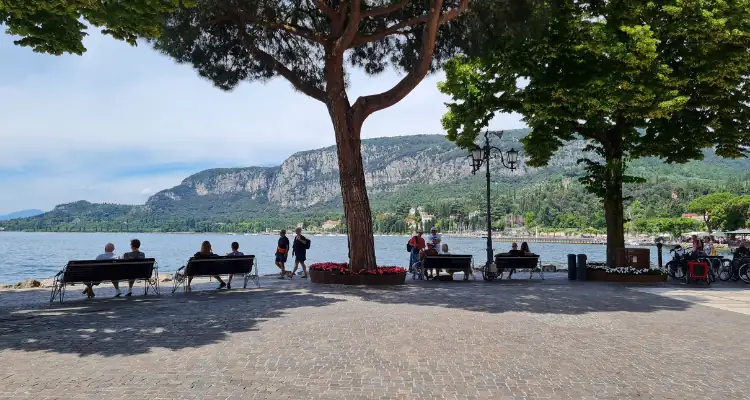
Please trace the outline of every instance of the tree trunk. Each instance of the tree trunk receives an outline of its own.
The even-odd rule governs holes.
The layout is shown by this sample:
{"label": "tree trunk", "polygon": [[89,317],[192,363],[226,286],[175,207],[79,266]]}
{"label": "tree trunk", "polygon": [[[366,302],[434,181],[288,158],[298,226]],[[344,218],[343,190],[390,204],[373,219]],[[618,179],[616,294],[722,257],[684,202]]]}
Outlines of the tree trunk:
{"label": "tree trunk", "polygon": [[607,266],[611,268],[621,267],[617,263],[617,253],[625,247],[624,234],[623,191],[623,178],[625,165],[623,159],[622,137],[616,129],[607,136],[607,143],[605,143],[606,162],[605,179],[606,188],[604,201],[605,217],[607,228]]}
{"label": "tree trunk", "polygon": [[373,232],[373,225],[366,185],[361,150],[360,130],[364,121],[356,119],[350,103],[346,94],[342,61],[340,57],[330,56],[326,68],[327,96],[327,105],[334,129],[337,147],[340,183],[345,217],[347,224],[347,233],[349,252],[349,261],[350,269],[357,271],[363,269],[374,269],[376,265]]}
{"label": "tree trunk", "polygon": [[350,126],[349,129],[343,130],[336,129],[337,150],[339,162],[340,180],[345,217],[347,222],[347,233],[349,248],[350,268],[356,271],[362,269],[372,269],[376,267],[372,220],[370,206],[367,192],[361,152],[361,142],[359,136],[359,126]]}

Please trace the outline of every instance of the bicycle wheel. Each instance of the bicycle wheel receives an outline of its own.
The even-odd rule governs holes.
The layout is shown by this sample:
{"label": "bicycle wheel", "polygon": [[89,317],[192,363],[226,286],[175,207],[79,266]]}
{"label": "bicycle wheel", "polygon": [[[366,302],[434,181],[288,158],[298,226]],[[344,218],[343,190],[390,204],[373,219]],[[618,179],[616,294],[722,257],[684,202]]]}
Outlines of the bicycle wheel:
{"label": "bicycle wheel", "polygon": [[722,261],[718,276],[721,281],[726,281],[730,279],[731,273],[732,264],[731,260],[722,260]]}
{"label": "bicycle wheel", "polygon": [[745,264],[740,267],[739,272],[739,276],[742,281],[746,283],[750,284],[750,264]]}

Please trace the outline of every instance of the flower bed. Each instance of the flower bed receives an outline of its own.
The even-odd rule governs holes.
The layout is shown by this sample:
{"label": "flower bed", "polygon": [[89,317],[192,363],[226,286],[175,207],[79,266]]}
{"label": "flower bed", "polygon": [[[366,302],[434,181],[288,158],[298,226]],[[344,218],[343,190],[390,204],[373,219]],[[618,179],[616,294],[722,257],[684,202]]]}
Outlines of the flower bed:
{"label": "flower bed", "polygon": [[404,284],[407,272],[404,268],[391,266],[380,266],[373,269],[361,269],[357,271],[350,269],[348,263],[329,263],[317,263],[310,266],[310,274],[311,282],[323,284],[365,285],[397,285]]}
{"label": "flower bed", "polygon": [[645,268],[641,269],[630,267],[624,267],[610,268],[602,263],[587,263],[586,280],[631,283],[652,283],[665,282],[667,277],[667,273],[658,268]]}

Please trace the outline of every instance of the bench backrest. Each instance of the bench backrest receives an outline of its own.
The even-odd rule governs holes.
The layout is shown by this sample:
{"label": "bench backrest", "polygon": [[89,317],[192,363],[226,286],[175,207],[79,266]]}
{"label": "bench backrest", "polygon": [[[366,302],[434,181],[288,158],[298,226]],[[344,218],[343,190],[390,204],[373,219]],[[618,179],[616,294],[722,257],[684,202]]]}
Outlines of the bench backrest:
{"label": "bench backrest", "polygon": [[254,264],[255,255],[246,255],[244,256],[226,256],[206,258],[191,258],[186,267],[186,275],[191,276],[206,276],[230,274],[247,274],[251,272]]}
{"label": "bench backrest", "polygon": [[466,270],[471,268],[472,256],[470,255],[429,255],[424,257],[423,264],[424,268],[431,269],[445,269]]}
{"label": "bench backrest", "polygon": [[111,281],[119,281],[133,279],[151,279],[154,269],[155,259],[151,258],[146,259],[126,260],[121,259],[99,260],[72,260],[67,263],[63,277],[63,281],[67,283],[77,283]]}
{"label": "bench backrest", "polygon": [[517,257],[505,256],[495,256],[495,263],[498,268],[514,268],[518,269],[527,268],[535,268],[538,266],[539,256],[521,256]]}

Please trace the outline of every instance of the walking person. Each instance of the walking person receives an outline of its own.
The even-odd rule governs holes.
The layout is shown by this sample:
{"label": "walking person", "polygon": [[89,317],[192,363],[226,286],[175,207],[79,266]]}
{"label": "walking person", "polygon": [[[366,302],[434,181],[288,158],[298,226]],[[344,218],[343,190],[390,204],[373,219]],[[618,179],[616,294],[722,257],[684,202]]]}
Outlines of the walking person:
{"label": "walking person", "polygon": [[415,268],[415,264],[419,262],[419,255],[422,250],[426,248],[425,239],[421,236],[423,236],[423,231],[420,227],[407,243],[407,248],[409,249],[410,253],[409,269],[412,273],[412,279],[416,279],[417,272],[417,268]]}
{"label": "walking person", "polygon": [[287,260],[290,244],[289,240],[286,236],[286,230],[282,229],[280,232],[280,237],[277,244],[277,249],[275,255],[275,264],[281,271],[278,279],[283,279],[287,274],[285,267]]}
{"label": "walking person", "polygon": [[306,252],[310,245],[310,240],[305,237],[301,234],[302,229],[298,227],[295,231],[296,236],[295,237],[292,246],[292,254],[295,258],[294,268],[292,272],[290,277],[293,278],[296,273],[298,267],[301,263],[303,273],[302,278],[308,278],[307,269],[305,262],[306,260]]}
{"label": "walking person", "polygon": [[[244,253],[239,251],[239,243],[237,242],[232,242],[231,245],[231,252],[226,254],[227,257],[235,257],[244,256]],[[228,278],[227,283],[226,289],[229,290],[231,289],[231,284],[233,277],[231,273]]]}
{"label": "walking person", "polygon": [[[141,252],[140,249],[141,243],[139,239],[132,239],[130,242],[131,251],[123,254],[122,258],[126,260],[130,260],[145,259],[145,253]],[[126,296],[132,296],[132,288],[136,280],[132,279],[128,281],[129,288]],[[119,287],[119,282],[112,282],[116,290],[116,297],[119,297],[121,294]]]}

